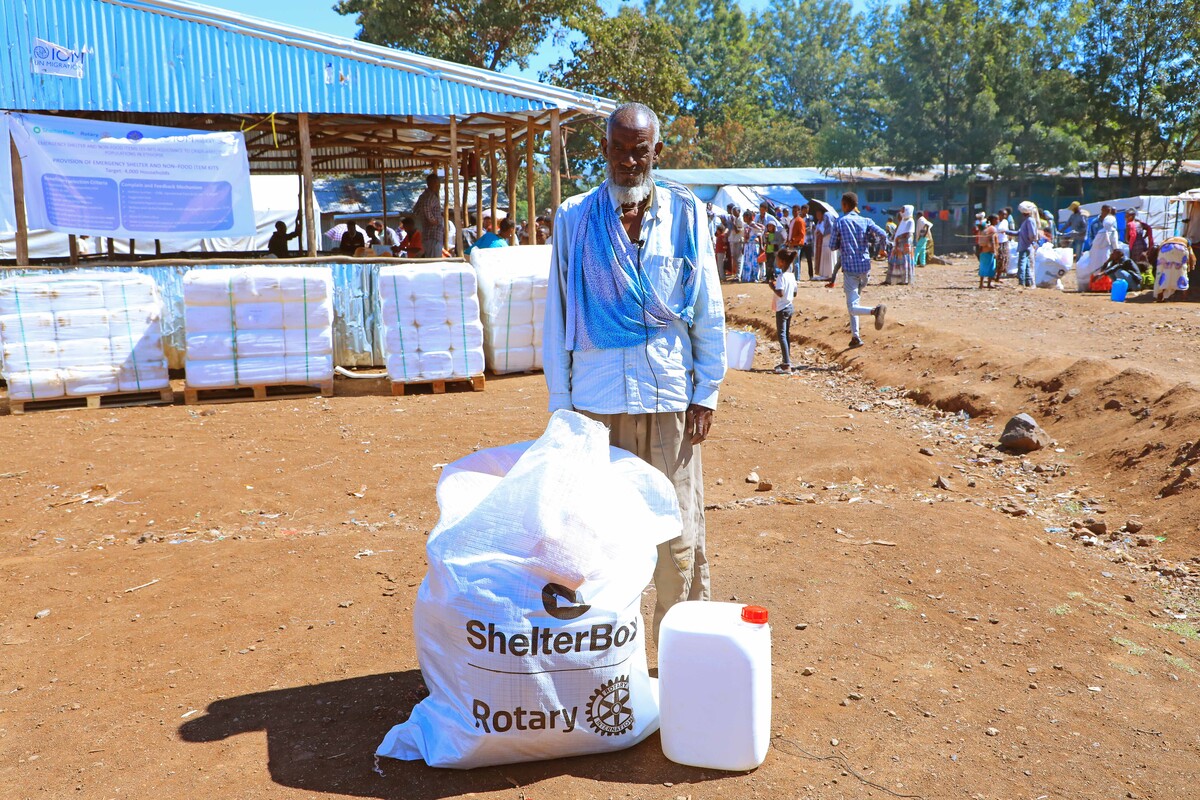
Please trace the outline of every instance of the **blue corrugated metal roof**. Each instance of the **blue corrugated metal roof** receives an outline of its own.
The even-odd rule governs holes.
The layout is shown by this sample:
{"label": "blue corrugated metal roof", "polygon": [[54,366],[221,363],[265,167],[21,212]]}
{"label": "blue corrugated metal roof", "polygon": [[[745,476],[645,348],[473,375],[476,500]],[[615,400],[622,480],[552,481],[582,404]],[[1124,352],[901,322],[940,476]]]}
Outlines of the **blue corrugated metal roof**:
{"label": "blue corrugated metal roof", "polygon": [[[537,111],[554,107],[607,114],[616,106],[612,101],[510,76],[261,20],[178,0],[0,0],[0,108],[27,110],[226,114],[290,113],[436,116]],[[32,73],[31,58],[34,37],[85,53],[83,79]]]}

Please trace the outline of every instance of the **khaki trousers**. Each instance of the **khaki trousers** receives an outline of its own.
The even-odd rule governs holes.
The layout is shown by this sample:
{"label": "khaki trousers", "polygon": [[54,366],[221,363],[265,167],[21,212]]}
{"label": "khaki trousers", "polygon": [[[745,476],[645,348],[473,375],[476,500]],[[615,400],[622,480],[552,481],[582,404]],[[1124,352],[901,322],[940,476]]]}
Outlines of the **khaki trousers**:
{"label": "khaki trousers", "polygon": [[652,630],[656,643],[662,618],[670,607],[683,600],[710,600],[709,566],[705,552],[705,526],[701,450],[684,435],[685,412],[675,412],[636,414],[597,414],[580,412],[609,428],[611,445],[631,452],[663,473],[673,482],[679,502],[682,522],[682,535],[658,546],[658,559],[654,575],[657,598]]}

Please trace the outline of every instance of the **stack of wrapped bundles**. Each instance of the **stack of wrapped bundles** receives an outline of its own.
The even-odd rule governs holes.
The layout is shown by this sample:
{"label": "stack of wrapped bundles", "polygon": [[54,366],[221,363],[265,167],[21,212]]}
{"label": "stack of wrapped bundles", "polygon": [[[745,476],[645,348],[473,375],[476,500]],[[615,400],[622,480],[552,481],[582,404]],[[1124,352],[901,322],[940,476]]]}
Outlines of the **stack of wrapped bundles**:
{"label": "stack of wrapped bundles", "polygon": [[0,340],[3,344],[3,375],[8,384],[10,401],[30,401],[163,390],[170,387],[161,334],[162,301],[154,281],[146,275],[122,272],[73,272],[11,278],[0,282]]}
{"label": "stack of wrapped bundles", "polygon": [[189,388],[227,388],[262,385],[317,385],[333,381],[333,276],[329,267],[256,267],[188,271],[183,280],[186,335],[186,380]]}
{"label": "stack of wrapped bundles", "polygon": [[385,266],[379,270],[380,324],[389,378],[395,383],[412,383],[471,378],[484,373],[483,332],[480,320],[475,271],[463,262]]}
{"label": "stack of wrapped bundles", "polygon": [[543,320],[552,247],[548,246],[475,248],[470,257],[478,278],[482,321],[484,332],[484,350],[488,367],[496,374],[542,369]]}

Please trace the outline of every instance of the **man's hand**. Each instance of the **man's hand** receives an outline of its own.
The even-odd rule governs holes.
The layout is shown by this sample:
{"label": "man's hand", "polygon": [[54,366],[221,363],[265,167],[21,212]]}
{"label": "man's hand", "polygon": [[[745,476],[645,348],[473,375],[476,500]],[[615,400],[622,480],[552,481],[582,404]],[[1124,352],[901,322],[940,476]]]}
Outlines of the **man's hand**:
{"label": "man's hand", "polygon": [[825,284],[827,289],[828,288],[834,288],[835,286],[836,278],[834,279],[829,281]]}
{"label": "man's hand", "polygon": [[697,445],[706,440],[711,427],[713,410],[696,404],[690,404],[686,412],[685,419],[685,435],[690,437],[691,445]]}

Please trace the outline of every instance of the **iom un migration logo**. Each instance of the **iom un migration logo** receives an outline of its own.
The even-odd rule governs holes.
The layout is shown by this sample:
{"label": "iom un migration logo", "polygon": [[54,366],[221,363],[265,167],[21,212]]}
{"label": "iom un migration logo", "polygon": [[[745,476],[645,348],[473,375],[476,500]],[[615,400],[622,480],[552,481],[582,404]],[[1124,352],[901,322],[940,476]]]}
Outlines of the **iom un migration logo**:
{"label": "iom un migration logo", "polygon": [[542,599],[544,608],[549,615],[559,620],[568,621],[576,619],[589,611],[591,606],[584,603],[582,595],[576,591],[556,583],[548,583],[542,589]]}
{"label": "iom un migration logo", "polygon": [[36,58],[45,60],[51,58],[51,52],[48,47],[38,44],[33,49],[33,53]]}

